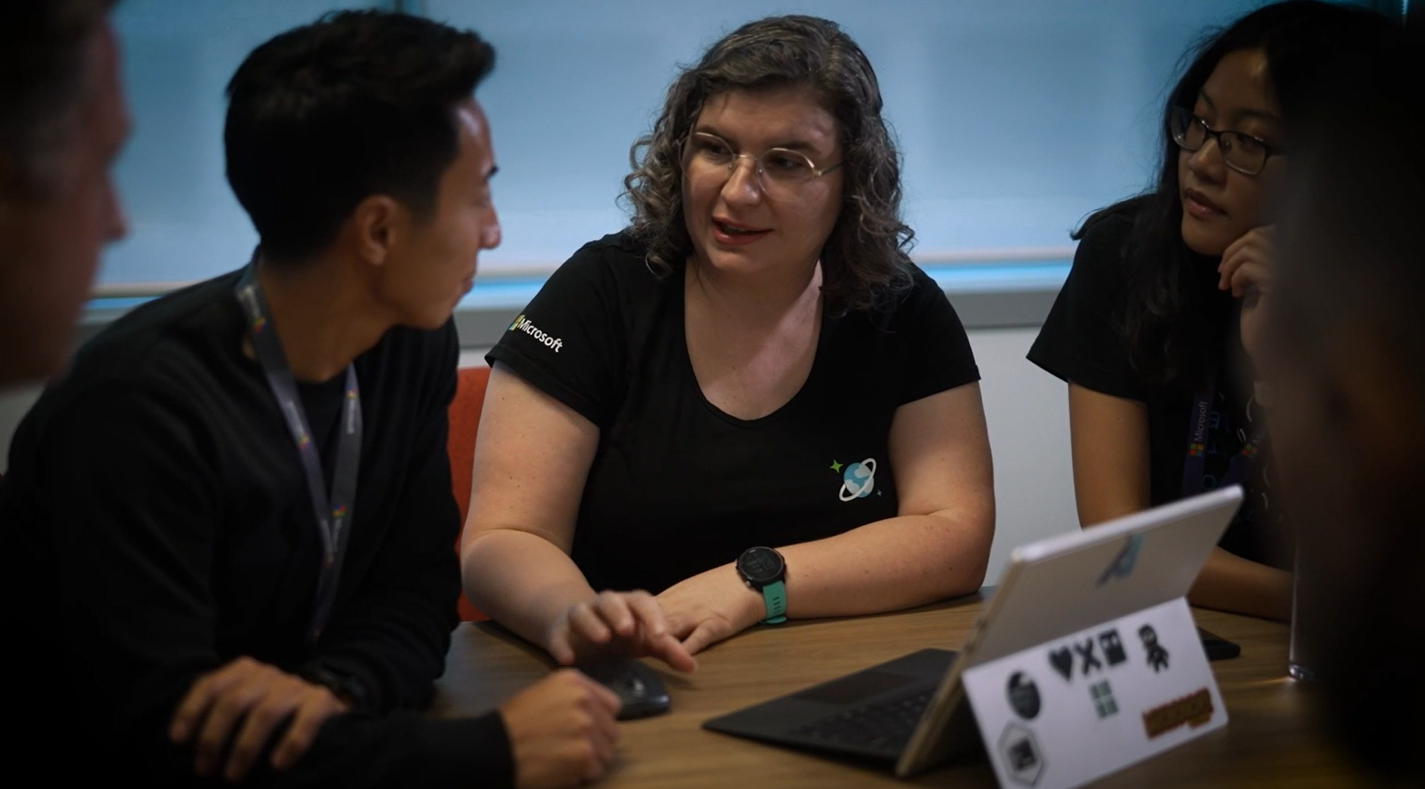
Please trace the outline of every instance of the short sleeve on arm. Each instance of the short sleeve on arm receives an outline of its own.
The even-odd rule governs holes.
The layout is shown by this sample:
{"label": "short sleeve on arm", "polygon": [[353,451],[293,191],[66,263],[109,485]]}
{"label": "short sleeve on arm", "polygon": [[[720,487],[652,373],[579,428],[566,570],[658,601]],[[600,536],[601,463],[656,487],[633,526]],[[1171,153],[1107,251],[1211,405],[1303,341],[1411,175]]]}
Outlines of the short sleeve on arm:
{"label": "short sleeve on arm", "polygon": [[613,268],[627,253],[609,236],[603,240],[585,245],[553,274],[522,313],[518,315],[486,357],[491,364],[499,361],[537,388],[575,410],[601,428],[606,428],[615,413],[625,365],[626,339],[624,335],[619,291]]}
{"label": "short sleeve on arm", "polygon": [[917,267],[914,272],[915,283],[893,320],[893,329],[905,344],[898,404],[902,405],[981,379],[964,326],[940,286]]}
{"label": "short sleeve on arm", "polygon": [[1071,270],[1027,357],[1032,362],[1059,378],[1098,392],[1127,399],[1143,400],[1145,395],[1131,367],[1129,353],[1121,328],[1123,309],[1128,296],[1121,250],[1132,221],[1126,217],[1110,216],[1093,227],[1082,240],[1076,252]]}

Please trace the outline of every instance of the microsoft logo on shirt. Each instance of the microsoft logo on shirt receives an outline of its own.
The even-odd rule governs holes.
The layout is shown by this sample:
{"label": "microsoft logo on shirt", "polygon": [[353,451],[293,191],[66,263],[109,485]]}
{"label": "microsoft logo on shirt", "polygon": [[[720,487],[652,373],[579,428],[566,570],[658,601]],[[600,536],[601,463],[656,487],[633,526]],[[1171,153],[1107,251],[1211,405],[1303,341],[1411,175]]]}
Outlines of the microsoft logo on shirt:
{"label": "microsoft logo on shirt", "polygon": [[537,328],[524,314],[520,314],[509,327],[509,331],[521,331],[558,353],[562,347],[562,339],[554,337]]}

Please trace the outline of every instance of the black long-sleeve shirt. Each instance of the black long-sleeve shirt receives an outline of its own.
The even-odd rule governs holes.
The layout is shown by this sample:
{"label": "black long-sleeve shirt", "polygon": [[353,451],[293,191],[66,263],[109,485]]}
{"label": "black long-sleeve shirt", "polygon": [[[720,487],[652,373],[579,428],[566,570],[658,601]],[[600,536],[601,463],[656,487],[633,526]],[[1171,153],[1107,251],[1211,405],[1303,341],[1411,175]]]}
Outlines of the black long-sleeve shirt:
{"label": "black long-sleeve shirt", "polygon": [[[512,782],[510,747],[499,715],[439,721],[420,714],[443,667],[461,583],[453,546],[459,526],[446,453],[446,409],[454,393],[458,346],[453,323],[434,333],[396,328],[355,361],[365,427],[348,550],[329,624],[316,645],[305,643],[322,551],[299,456],[259,364],[241,351],[246,324],[233,294],[235,273],[200,284],[135,310],[84,347],[65,376],[47,390],[13,438],[8,475],[0,483],[0,592],[9,711],[22,713],[26,733],[7,742],[58,779],[79,771],[114,777],[135,774],[166,785],[193,780],[191,748],[170,745],[166,733],[176,706],[198,676],[243,655],[298,673],[316,666],[359,680],[368,692],[367,708],[329,719],[309,753],[291,770],[273,774],[265,751],[250,781],[281,786],[506,785]],[[328,476],[333,466],[344,375],[325,383],[299,386]]]}

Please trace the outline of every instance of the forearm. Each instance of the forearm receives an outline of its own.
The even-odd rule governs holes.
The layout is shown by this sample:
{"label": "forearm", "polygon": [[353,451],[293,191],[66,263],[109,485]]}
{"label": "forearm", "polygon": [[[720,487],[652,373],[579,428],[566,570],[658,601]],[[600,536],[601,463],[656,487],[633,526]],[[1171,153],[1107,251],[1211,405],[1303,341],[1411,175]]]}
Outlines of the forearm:
{"label": "forearm", "polygon": [[540,536],[512,529],[495,529],[482,532],[464,549],[462,572],[466,595],[475,606],[495,620],[524,638],[547,649],[551,624],[576,602],[592,600],[596,595],[573,560],[557,546]]}
{"label": "forearm", "polygon": [[1103,394],[1071,383],[1069,387],[1069,409],[1075,501],[1081,527],[1088,527],[1146,509],[1151,505],[1150,471],[1151,465],[1147,409],[1144,403]]}
{"label": "forearm", "polygon": [[460,569],[452,547],[459,517],[449,497],[449,484],[439,477],[445,486],[443,499],[427,478],[409,486],[406,507],[384,537],[379,554],[362,575],[349,578],[356,591],[346,606],[331,621],[309,660],[341,675],[354,676],[367,685],[367,704],[375,711],[422,707],[430,700],[434,680],[443,672],[451,632],[459,622],[455,604],[460,590]]}
{"label": "forearm", "polygon": [[451,493],[451,477],[447,449],[447,408],[455,389],[455,362],[458,350],[453,328],[448,325],[438,336],[444,346],[442,363],[429,365],[418,430],[412,436],[407,462],[382,483],[401,494],[383,521],[371,521],[372,530],[379,529],[379,547],[370,558],[353,553],[343,572],[342,585],[354,591],[348,601],[334,614],[310,661],[341,675],[354,676],[367,685],[369,707],[378,711],[424,707],[433,692],[433,681],[443,672],[451,632],[459,622],[456,605],[460,590],[460,563],[451,548],[460,530],[460,514]]}
{"label": "forearm", "polygon": [[1290,619],[1292,598],[1292,577],[1290,573],[1239,557],[1219,547],[1214,549],[1189,592],[1189,602],[1198,606],[1284,621]]}
{"label": "forearm", "polygon": [[[419,708],[430,702],[434,681],[442,673],[452,631],[458,620],[453,603],[458,589],[454,568],[431,568],[412,578],[409,586],[377,589],[354,601],[348,614],[328,629],[318,647],[301,668],[310,671],[319,667],[345,677],[356,678],[362,684],[364,707],[378,712]],[[438,574],[450,576],[448,581],[432,584]],[[455,563],[446,544],[445,549],[451,566]]]}
{"label": "forearm", "polygon": [[872,523],[833,537],[781,548],[787,564],[788,616],[799,618],[856,615],[898,610],[977,590],[984,580],[993,530],[992,518],[961,516],[958,521],[942,515],[899,516]]}

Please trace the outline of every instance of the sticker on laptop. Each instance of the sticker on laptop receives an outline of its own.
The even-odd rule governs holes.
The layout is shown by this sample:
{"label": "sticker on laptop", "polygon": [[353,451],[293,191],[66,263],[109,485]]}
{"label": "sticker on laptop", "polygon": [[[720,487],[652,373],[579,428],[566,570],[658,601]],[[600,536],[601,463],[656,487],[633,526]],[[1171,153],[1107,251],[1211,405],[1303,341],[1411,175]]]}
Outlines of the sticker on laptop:
{"label": "sticker on laptop", "polygon": [[1126,662],[1127,658],[1120,636],[1116,628],[1112,628],[1099,634],[1098,639],[1104,658],[1110,667],[1114,667]]}
{"label": "sticker on laptop", "polygon": [[1151,624],[1145,624],[1138,630],[1147,656],[1148,665],[1157,673],[1169,667],[1169,652],[1159,643],[1156,631]]}
{"label": "sticker on laptop", "polygon": [[1091,635],[1082,644],[1074,643],[1074,650],[1078,654],[1083,676],[1087,677],[1094,668],[1100,672],[1104,669],[1101,662],[1095,655],[1096,642]]}
{"label": "sticker on laptop", "polygon": [[1037,686],[1031,677],[1021,671],[1016,671],[1009,678],[1006,691],[1010,705],[1017,715],[1026,720],[1032,720],[1039,715],[1041,707],[1041,697]]}
{"label": "sticker on laptop", "polygon": [[1205,687],[1196,692],[1143,712],[1145,731],[1150,740],[1185,725],[1196,728],[1210,722],[1214,711],[1211,695]]}
{"label": "sticker on laptop", "polygon": [[[1083,641],[1076,640],[1049,650],[1048,663],[1066,682],[1072,683],[1077,665],[1079,675],[1086,678],[1095,673],[1102,673],[1108,669],[1117,667],[1127,662],[1127,655],[1117,628],[1111,628],[1096,635],[1089,634]],[[1156,642],[1156,633],[1152,632],[1153,647],[1147,644],[1148,635],[1144,635],[1145,647],[1149,652],[1150,666],[1159,658],[1166,668],[1167,652]],[[1146,630],[1151,631],[1151,626],[1145,626]],[[1153,652],[1154,647],[1161,655]]]}
{"label": "sticker on laptop", "polygon": [[1010,722],[999,740],[999,749],[1005,770],[1011,779],[1020,784],[1033,787],[1041,777],[1044,767],[1044,758],[1032,731],[1022,725]]}
{"label": "sticker on laptop", "polygon": [[1115,579],[1126,579],[1132,574],[1143,539],[1143,534],[1133,534],[1128,537],[1124,546],[1098,580],[1096,586],[1101,587]]}
{"label": "sticker on laptop", "polygon": [[1072,652],[1068,646],[1049,651],[1049,661],[1054,670],[1058,673],[1067,681],[1072,681],[1074,661]]}
{"label": "sticker on laptop", "polygon": [[1091,700],[1099,719],[1103,719],[1118,714],[1118,707],[1109,682],[1105,679],[1091,685],[1089,691]]}

